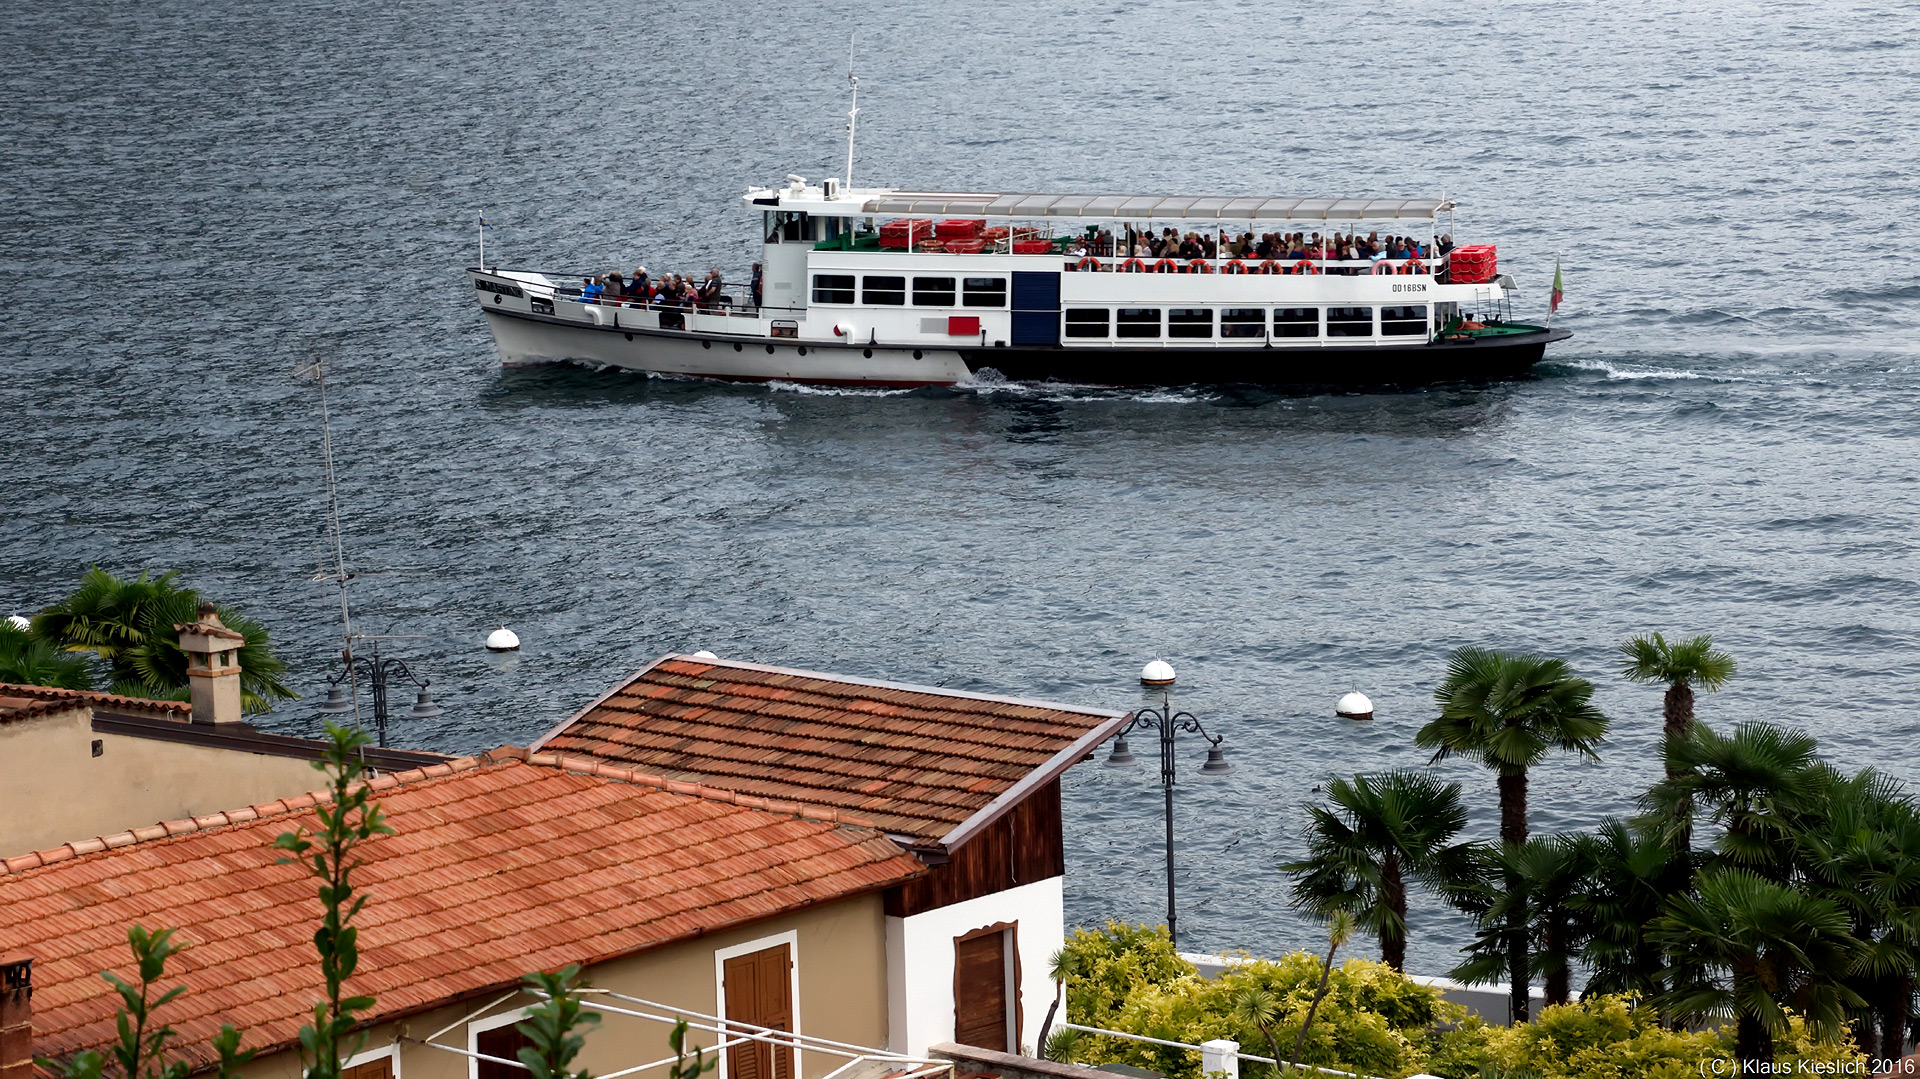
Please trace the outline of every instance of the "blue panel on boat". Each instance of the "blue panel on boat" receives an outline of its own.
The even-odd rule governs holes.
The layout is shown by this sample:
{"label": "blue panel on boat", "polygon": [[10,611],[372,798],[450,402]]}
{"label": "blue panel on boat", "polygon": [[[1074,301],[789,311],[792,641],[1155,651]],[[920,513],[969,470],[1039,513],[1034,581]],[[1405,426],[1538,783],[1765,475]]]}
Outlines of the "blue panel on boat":
{"label": "blue panel on boat", "polygon": [[1060,273],[1015,272],[1012,276],[1012,305],[1011,345],[1055,345],[1059,343]]}

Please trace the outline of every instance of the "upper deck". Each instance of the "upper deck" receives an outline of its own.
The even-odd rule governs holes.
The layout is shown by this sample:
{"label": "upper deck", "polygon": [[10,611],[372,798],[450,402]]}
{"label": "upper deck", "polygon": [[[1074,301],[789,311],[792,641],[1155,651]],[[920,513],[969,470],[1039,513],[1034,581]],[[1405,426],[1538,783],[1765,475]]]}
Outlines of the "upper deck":
{"label": "upper deck", "polygon": [[785,187],[750,189],[743,199],[753,207],[835,217],[926,216],[1004,218],[1034,220],[1057,218],[1092,221],[1187,221],[1198,222],[1432,220],[1456,207],[1453,201],[1435,198],[1330,198],[1320,197],[924,192],[889,189],[842,189],[832,179],[817,187],[800,180]]}

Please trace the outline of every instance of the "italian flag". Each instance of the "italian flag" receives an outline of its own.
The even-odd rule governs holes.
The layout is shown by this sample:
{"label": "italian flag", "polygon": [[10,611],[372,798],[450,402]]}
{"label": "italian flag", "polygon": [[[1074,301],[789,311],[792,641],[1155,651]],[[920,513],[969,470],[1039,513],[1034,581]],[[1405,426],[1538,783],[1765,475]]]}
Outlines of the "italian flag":
{"label": "italian flag", "polygon": [[1563,279],[1559,259],[1557,255],[1556,260],[1556,270],[1552,286],[1550,300],[1550,313],[1555,312],[1562,303],[1564,292]]}

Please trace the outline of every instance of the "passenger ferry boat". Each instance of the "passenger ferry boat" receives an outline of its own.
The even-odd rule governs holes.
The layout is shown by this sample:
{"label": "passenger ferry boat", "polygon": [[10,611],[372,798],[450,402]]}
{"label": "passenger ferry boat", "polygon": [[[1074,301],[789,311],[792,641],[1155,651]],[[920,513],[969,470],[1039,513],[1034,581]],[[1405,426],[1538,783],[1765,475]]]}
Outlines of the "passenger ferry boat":
{"label": "passenger ferry boat", "polygon": [[[762,296],[733,286],[717,304],[668,309],[625,298],[583,296],[582,275],[480,267],[467,272],[505,364],[578,360],[668,375],[849,386],[906,387],[967,383],[991,369],[1010,379],[1105,385],[1227,384],[1304,385],[1408,384],[1522,374],[1568,331],[1509,321],[1513,282],[1495,271],[1492,248],[1457,248],[1447,259],[1133,259],[1125,251],[1133,224],[1215,232],[1384,227],[1436,237],[1448,200],[948,193],[849,188],[791,177],[784,187],[749,189],[743,202],[762,217]],[[1105,225],[1119,234],[1116,254],[1076,250]]]}

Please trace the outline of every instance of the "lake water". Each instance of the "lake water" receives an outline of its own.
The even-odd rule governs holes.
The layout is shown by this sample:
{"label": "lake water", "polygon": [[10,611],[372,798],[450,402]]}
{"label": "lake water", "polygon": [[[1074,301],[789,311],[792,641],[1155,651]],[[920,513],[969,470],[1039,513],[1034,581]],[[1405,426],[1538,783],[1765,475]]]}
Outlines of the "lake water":
{"label": "lake water", "polygon": [[[1424,761],[1411,744],[1449,651],[1466,643],[1560,653],[1592,679],[1615,727],[1599,767],[1554,760],[1534,774],[1533,827],[1569,829],[1627,810],[1656,769],[1660,692],[1616,677],[1615,646],[1634,632],[1714,633],[1742,668],[1701,717],[1804,723],[1836,762],[1920,780],[1920,558],[1920,275],[1911,242],[1920,207],[1920,8],[1730,2],[1678,17],[1647,3],[1269,4],[858,4],[802,11],[677,4],[47,3],[0,15],[6,168],[0,174],[0,417],[0,613],[37,610],[89,566],[170,569],[268,623],[301,691],[317,691],[338,644],[337,607],[313,575],[325,544],[316,393],[292,368],[326,360],[350,563],[359,619],[430,677],[447,714],[395,740],[453,752],[526,741],[659,653],[677,651],[1119,708],[1138,701],[1137,669],[1158,654],[1180,669],[1176,700],[1226,737],[1233,776],[1183,782],[1178,801],[1183,946],[1276,951],[1313,944],[1318,931],[1285,912],[1277,861],[1297,853],[1302,804],[1328,776]],[[578,368],[502,371],[459,269],[473,262],[476,214],[493,220],[489,256],[512,266],[742,272],[754,254],[745,185],[842,174],[848,27],[862,78],[858,181],[931,188],[1455,197],[1462,242],[1493,241],[1536,317],[1561,257],[1571,339],[1530,380],[1389,394],[1301,396],[1202,388],[1136,393],[1025,385],[872,395],[675,382]],[[1067,779],[1070,922],[1161,917],[1160,795],[1148,777],[1085,766]],[[1466,934],[1461,921],[1425,903],[1414,915],[1411,967],[1443,971]],[[1477,835],[1496,827],[1491,776],[1448,764],[1470,793]],[[1333,700],[1356,687],[1378,703],[1370,725],[1334,719]],[[505,659],[479,647],[504,622],[527,644]],[[305,734],[317,724],[296,706],[263,725]]]}

